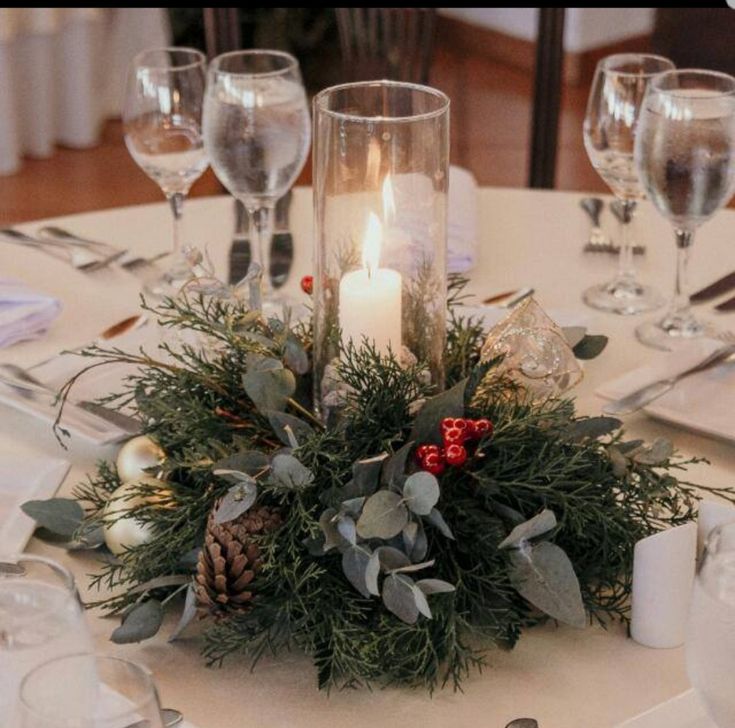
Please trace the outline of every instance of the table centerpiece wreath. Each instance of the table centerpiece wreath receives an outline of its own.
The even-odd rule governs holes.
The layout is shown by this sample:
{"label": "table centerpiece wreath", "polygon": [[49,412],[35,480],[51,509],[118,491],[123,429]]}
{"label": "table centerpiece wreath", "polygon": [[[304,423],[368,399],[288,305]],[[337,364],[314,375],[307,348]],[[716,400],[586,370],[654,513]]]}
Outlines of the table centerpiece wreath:
{"label": "table centerpiece wreath", "polygon": [[[460,316],[463,281],[455,279],[450,287],[445,391],[434,392],[422,364],[379,355],[369,345],[344,347],[336,368],[337,390],[343,402],[338,422],[324,424],[313,408],[310,325],[268,319],[242,301],[199,296],[167,299],[151,312],[185,344],[160,343],[160,357],[92,345],[81,354],[96,359],[62,388],[62,400],[86,370],[109,363],[130,363],[140,368],[125,381],[124,391],[100,401],[136,409],[145,434],[124,446],[116,463],[100,462],[96,473],[74,488],[73,497],[27,502],[23,509],[38,522],[37,534],[72,549],[97,550],[101,565],[90,581],[102,597],[88,605],[123,617],[110,638],[117,643],[137,642],[156,635],[170,609],[182,613],[168,640],[176,640],[194,619],[205,620],[203,655],[212,664],[235,652],[246,652],[255,664],[263,654],[298,648],[313,659],[320,688],[386,685],[455,686],[483,663],[488,646],[513,648],[524,629],[549,618],[581,629],[592,621],[627,620],[634,544],[641,538],[694,518],[701,489],[733,501],[735,490],[698,487],[677,477],[692,461],[677,456],[669,442],[627,440],[614,417],[576,417],[572,399],[561,396],[537,400],[503,372],[502,359],[481,360],[485,332],[477,320]],[[581,359],[600,353],[605,337],[585,337],[574,350]]]}

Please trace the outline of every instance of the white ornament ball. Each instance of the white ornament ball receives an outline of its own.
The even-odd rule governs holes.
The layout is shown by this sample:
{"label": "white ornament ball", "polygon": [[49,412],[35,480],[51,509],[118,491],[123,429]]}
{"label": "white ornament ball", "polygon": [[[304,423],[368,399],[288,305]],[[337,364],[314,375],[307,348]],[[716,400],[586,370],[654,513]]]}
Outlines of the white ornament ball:
{"label": "white ornament ball", "polygon": [[[103,510],[102,519],[105,542],[107,546],[114,555],[121,555],[128,549],[141,545],[150,541],[153,535],[153,530],[149,523],[142,523],[131,515],[121,515],[130,510],[148,504],[153,504],[171,495],[171,491],[165,482],[156,478],[144,475],[134,481],[123,484],[113,492]],[[156,487],[158,493],[148,496],[137,493],[131,496],[136,486],[141,483]]]}
{"label": "white ornament ball", "polygon": [[146,468],[154,467],[161,464],[165,458],[165,454],[161,447],[148,436],[143,435],[132,438],[124,444],[118,454],[116,462],[117,469],[120,480],[124,483],[151,474],[144,472]]}

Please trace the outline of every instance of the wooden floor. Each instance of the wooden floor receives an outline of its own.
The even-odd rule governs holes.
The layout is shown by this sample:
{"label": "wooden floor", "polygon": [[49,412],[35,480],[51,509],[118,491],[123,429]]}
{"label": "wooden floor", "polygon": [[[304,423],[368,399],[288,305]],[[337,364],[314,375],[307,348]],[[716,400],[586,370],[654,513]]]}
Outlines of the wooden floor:
{"label": "wooden floor", "polygon": [[[446,92],[451,97],[451,161],[472,171],[481,185],[524,187],[527,177],[532,95],[532,77],[529,73],[496,63],[482,56],[463,53],[460,49],[439,46],[431,72],[431,84]],[[0,225],[59,215],[162,200],[161,191],[134,163],[125,148],[120,121],[111,121],[105,124],[100,145],[90,150],[57,149],[53,157],[42,160],[26,159],[19,173],[0,178]],[[582,124],[588,88],[568,87],[564,91],[557,168],[557,187],[561,189],[606,192],[607,188],[590,166],[582,143]],[[192,187],[191,196],[221,194],[223,190],[210,170]],[[298,182],[311,183],[311,170],[308,164]]]}

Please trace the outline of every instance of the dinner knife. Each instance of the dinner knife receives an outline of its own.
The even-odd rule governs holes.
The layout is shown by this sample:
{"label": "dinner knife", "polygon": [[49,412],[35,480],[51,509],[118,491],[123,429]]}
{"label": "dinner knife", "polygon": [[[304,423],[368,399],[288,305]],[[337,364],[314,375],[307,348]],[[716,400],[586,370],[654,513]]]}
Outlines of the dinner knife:
{"label": "dinner knife", "polygon": [[670,390],[682,379],[692,374],[712,368],[727,361],[735,352],[735,344],[726,344],[713,352],[697,364],[673,376],[655,381],[644,386],[624,397],[606,403],[602,409],[603,414],[612,415],[623,415],[633,413],[661,396]]}
{"label": "dinner knife", "polygon": [[735,297],[731,297],[733,298],[728,299],[721,303],[715,306],[715,310],[722,312],[728,312],[735,311]]}
{"label": "dinner knife", "polygon": [[[735,272],[731,272],[713,283],[696,292],[690,296],[690,303],[696,303],[705,302],[714,298],[735,288]],[[727,305],[730,301],[720,304],[721,307]],[[720,308],[718,305],[718,310],[731,310],[726,308]],[[734,302],[732,307],[735,308],[735,299],[730,300]]]}

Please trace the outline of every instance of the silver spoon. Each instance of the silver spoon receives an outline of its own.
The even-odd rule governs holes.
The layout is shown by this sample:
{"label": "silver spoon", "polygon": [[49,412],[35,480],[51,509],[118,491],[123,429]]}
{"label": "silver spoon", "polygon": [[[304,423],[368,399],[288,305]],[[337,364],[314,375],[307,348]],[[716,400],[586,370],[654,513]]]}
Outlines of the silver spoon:
{"label": "silver spoon", "polygon": [[507,724],[505,728],[538,728],[538,723],[535,719],[527,718],[519,718],[514,720]]}

